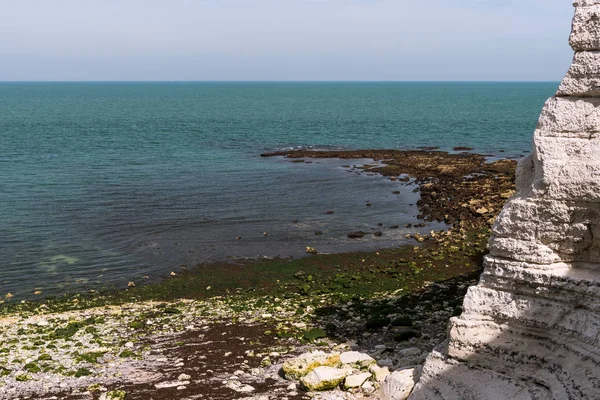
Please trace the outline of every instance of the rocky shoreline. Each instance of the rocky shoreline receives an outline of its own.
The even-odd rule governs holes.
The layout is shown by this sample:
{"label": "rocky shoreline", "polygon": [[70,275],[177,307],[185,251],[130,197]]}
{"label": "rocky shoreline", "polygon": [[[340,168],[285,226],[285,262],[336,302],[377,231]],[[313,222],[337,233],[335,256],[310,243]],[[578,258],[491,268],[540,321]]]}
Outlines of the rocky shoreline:
{"label": "rocky shoreline", "polygon": [[65,399],[152,399],[232,399],[379,398],[382,382],[370,368],[347,375],[360,375],[361,385],[342,385],[334,391],[318,393],[302,390],[302,384],[281,372],[284,362],[316,349],[331,355],[355,350],[372,358],[380,368],[399,371],[421,364],[432,348],[445,338],[448,318],[460,313],[466,289],[476,283],[489,232],[489,225],[513,189],[514,161],[485,162],[485,157],[468,153],[369,151],[357,152],[295,152],[282,154],[293,160],[318,157],[371,158],[386,165],[362,167],[393,179],[414,179],[421,191],[420,211],[424,220],[440,220],[452,225],[447,231],[411,236],[415,245],[377,252],[310,256],[300,260],[274,260],[227,266],[217,273],[212,266],[200,266],[157,285],[132,287],[125,291],[87,296],[75,295],[43,302],[3,305],[0,323],[0,375],[0,398]]}

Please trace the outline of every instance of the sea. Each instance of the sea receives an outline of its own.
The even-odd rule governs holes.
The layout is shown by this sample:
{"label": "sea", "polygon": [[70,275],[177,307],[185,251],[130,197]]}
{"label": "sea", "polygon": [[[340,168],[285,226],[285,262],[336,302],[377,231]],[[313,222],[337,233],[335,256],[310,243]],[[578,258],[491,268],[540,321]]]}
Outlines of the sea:
{"label": "sea", "polygon": [[[10,292],[13,301],[36,298],[35,291],[47,295],[126,286],[129,281],[157,282],[183,266],[248,259],[302,257],[308,245],[323,253],[372,250],[405,244],[405,235],[416,231],[404,225],[419,223],[414,183],[394,181],[357,169],[370,160],[314,160],[310,163],[293,163],[281,157],[263,158],[260,153],[289,149],[417,149],[430,146],[449,151],[461,145],[492,158],[520,158],[531,150],[531,137],[544,101],[553,95],[558,83],[423,83],[307,83],[101,82],[97,83],[0,83],[0,301]],[[348,231],[382,231],[381,238],[367,233],[363,239],[347,239]],[[420,230],[443,229],[440,223],[428,223]]]}

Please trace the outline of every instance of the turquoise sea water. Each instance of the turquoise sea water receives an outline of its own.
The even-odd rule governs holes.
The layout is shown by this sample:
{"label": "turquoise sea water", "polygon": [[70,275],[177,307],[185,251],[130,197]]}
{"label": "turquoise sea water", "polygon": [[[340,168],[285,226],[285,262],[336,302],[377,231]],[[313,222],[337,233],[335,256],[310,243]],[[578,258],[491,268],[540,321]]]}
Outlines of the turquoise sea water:
{"label": "turquoise sea water", "polygon": [[[277,158],[260,158],[261,152],[296,147],[335,148],[414,148],[433,145],[447,151],[458,145],[472,147],[478,152],[498,156],[519,157],[530,150],[530,139],[543,102],[554,93],[557,83],[0,83],[0,297],[9,291],[18,298],[29,298],[37,288],[46,294],[127,283],[145,276],[160,278],[181,265],[239,257],[301,256],[307,244],[329,252],[384,247],[401,242],[406,230],[387,227],[417,222],[416,200],[411,185],[362,174],[345,167],[349,162],[329,160],[300,165]],[[384,231],[382,238],[346,239],[346,232],[359,229]],[[334,215],[324,215],[325,210],[335,210]],[[390,193],[401,189],[401,196]]]}

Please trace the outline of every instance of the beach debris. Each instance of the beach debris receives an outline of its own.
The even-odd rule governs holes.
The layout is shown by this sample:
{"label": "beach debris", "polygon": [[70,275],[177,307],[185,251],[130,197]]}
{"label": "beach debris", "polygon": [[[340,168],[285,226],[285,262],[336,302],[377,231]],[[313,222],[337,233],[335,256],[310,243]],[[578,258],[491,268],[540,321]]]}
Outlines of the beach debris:
{"label": "beach debris", "polygon": [[8,292],[5,296],[5,298],[11,298],[15,296],[13,294],[9,292],[9,294]]}
{"label": "beach debris", "polygon": [[177,273],[173,271],[169,274],[172,276],[177,276]]}
{"label": "beach debris", "polygon": [[38,295],[42,294],[42,291],[40,290],[36,290],[35,292],[34,290],[34,295]]}
{"label": "beach debris", "polygon": [[265,231],[264,233],[263,231],[263,236],[267,236],[268,234],[269,233]]}
{"label": "beach debris", "polygon": [[237,236],[236,239],[236,240],[240,240],[243,238],[241,236]]}
{"label": "beach debris", "polygon": [[131,282],[128,282],[128,287],[134,287],[136,286],[134,282],[133,281],[129,281]]}

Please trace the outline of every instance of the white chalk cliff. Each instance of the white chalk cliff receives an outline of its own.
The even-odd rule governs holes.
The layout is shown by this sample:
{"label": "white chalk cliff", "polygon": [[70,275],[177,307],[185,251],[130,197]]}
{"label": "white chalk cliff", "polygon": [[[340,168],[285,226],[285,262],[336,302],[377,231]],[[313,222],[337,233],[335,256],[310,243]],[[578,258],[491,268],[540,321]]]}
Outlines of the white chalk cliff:
{"label": "white chalk cliff", "polygon": [[470,288],[464,301],[463,314],[450,320],[448,340],[428,357],[420,379],[411,396],[410,400],[505,399],[600,399],[600,1],[580,0],[574,2],[575,10],[570,43],[575,52],[574,60],[555,96],[547,101],[541,114],[533,139],[533,152],[519,163],[517,171],[517,193],[508,202],[495,222],[489,245],[490,253],[484,260],[484,272],[478,285]]}

